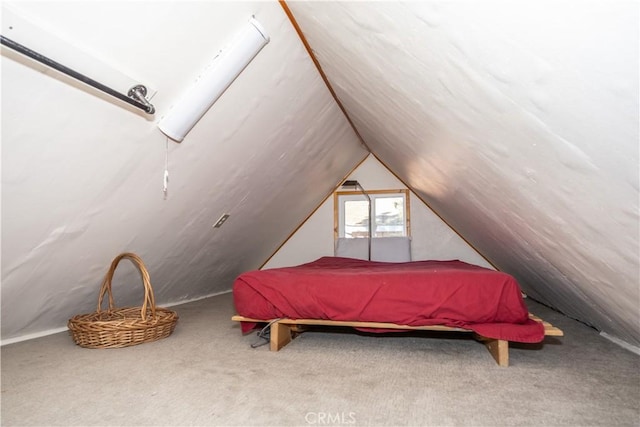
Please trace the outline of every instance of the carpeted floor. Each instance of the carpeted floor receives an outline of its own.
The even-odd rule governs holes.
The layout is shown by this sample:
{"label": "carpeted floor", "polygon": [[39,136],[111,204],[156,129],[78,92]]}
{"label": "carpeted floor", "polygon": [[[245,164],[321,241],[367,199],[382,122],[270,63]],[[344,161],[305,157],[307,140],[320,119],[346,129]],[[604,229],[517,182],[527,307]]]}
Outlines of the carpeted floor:
{"label": "carpeted floor", "polygon": [[249,346],[258,340],[254,335],[242,336],[236,323],[229,321],[234,309],[230,293],[173,308],[181,315],[176,331],[169,339],[121,349],[93,350],[76,347],[67,332],[2,347],[2,370],[1,421],[3,426],[36,425],[94,426],[219,426],[318,426],[335,425],[368,426],[438,426],[442,425],[511,426],[640,426],[640,357],[600,337],[597,332],[529,300],[530,311],[564,330],[566,337],[546,339],[543,345],[510,345],[510,368],[498,367],[482,344],[463,334],[400,334],[376,336],[344,331],[307,331],[278,353],[270,353],[267,345],[254,349]]}

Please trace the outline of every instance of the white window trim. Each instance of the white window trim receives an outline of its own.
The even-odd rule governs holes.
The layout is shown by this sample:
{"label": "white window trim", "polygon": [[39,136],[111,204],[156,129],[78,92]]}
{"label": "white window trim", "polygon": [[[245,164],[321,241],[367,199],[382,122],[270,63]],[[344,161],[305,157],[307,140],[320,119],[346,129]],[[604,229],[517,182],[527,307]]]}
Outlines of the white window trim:
{"label": "white window trim", "polygon": [[[344,212],[343,203],[350,200],[367,201],[367,197],[359,191],[338,191],[334,193],[334,239],[336,242],[338,238],[344,237],[345,228],[344,225]],[[404,188],[399,190],[378,190],[366,191],[371,199],[374,219],[376,215],[375,208],[375,199],[387,197],[403,197],[404,202],[405,224],[405,237],[411,237],[410,218],[410,198],[409,191]],[[386,238],[384,237],[373,237],[376,238]]]}

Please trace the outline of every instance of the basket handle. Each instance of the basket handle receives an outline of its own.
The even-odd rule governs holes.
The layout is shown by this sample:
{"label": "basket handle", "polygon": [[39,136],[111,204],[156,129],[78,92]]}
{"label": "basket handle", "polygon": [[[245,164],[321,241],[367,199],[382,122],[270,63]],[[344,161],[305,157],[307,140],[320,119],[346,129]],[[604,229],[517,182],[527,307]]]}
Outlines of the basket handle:
{"label": "basket handle", "polygon": [[154,320],[156,317],[155,300],[150,281],[150,276],[141,258],[137,255],[133,253],[122,253],[113,260],[102,284],[98,300],[97,312],[100,313],[103,300],[105,295],[108,295],[108,311],[114,310],[114,303],[111,285],[114,273],[120,261],[125,258],[131,260],[137,267],[141,274],[144,288],[144,299],[141,310],[141,318],[146,321],[147,315],[147,309],[150,308],[152,317]]}

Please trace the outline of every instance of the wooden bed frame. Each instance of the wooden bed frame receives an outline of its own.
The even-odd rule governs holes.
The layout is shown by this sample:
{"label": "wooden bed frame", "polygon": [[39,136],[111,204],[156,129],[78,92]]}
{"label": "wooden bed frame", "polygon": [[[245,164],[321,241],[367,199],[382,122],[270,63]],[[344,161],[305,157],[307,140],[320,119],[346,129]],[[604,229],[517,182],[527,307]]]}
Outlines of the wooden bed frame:
{"label": "wooden bed frame", "polygon": [[[269,320],[248,318],[236,314],[231,320],[240,322],[271,323],[270,330],[270,351],[278,351],[289,343],[299,334],[303,332],[310,326],[334,326],[360,328],[389,329],[425,331],[440,331],[473,333],[474,338],[485,345],[499,366],[507,367],[509,363],[509,356],[508,349],[509,341],[484,337],[470,330],[440,325],[424,326],[410,326],[391,323],[348,321],[338,321],[311,319],[273,319]],[[529,318],[544,324],[545,336],[564,336],[563,331],[555,327],[530,313]]]}

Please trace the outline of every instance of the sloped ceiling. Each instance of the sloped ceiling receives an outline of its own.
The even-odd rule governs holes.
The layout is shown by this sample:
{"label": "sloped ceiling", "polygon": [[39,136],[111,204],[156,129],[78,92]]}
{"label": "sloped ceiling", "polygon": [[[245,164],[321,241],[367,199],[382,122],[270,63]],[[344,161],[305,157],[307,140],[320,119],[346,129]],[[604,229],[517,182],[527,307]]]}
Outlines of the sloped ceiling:
{"label": "sloped ceiling", "polygon": [[[150,118],[2,50],[2,340],[63,326],[70,315],[94,310],[99,283],[111,259],[121,251],[135,251],[147,262],[159,304],[187,300],[227,290],[237,273],[260,265],[367,153],[328,91],[278,2],[111,2],[3,2],[156,89],[156,115]],[[372,152],[496,266],[515,275],[532,296],[635,345],[640,345],[638,260],[638,7],[636,2],[292,2],[288,4],[348,115]],[[168,143],[170,179],[168,198],[162,196],[166,141],[155,125],[233,34],[253,14],[269,32],[271,40],[181,144]],[[115,291],[117,303],[128,306],[141,300],[134,271],[124,268]],[[224,213],[232,214],[225,225],[215,230],[210,227]]]}
{"label": "sloped ceiling", "polygon": [[[71,315],[95,311],[100,283],[113,257],[128,250],[140,254],[148,269],[159,305],[225,292],[240,272],[259,267],[367,153],[324,84],[291,24],[278,2],[2,2],[47,30],[132,75],[158,91],[152,100],[157,112],[152,118],[69,80],[2,49],[2,332],[3,340],[64,326]],[[169,182],[167,199],[162,195],[167,141],[155,124],[252,15],[266,28],[271,40],[180,144],[169,142]],[[117,306],[142,304],[142,284],[133,267],[125,260],[117,272],[113,287]],[[224,226],[216,230],[212,226],[223,213],[231,214]]]}
{"label": "sloped ceiling", "polygon": [[289,2],[289,6],[342,104],[369,148],[441,216],[499,268],[515,275],[530,295],[600,329],[636,345],[640,344],[640,299],[638,237],[638,2],[455,1],[427,2]]}

